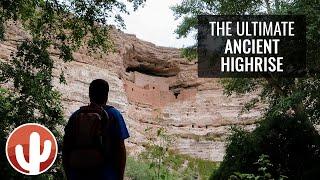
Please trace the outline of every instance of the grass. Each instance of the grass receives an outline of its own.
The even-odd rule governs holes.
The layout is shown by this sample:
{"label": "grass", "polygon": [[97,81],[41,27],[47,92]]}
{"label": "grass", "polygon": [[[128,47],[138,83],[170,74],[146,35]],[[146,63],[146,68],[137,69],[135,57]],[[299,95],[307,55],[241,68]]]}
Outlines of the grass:
{"label": "grass", "polygon": [[133,180],[139,180],[146,179],[144,180],[152,179],[152,175],[153,176],[148,164],[140,160],[136,159],[132,157],[128,157],[127,159],[126,166],[125,176],[128,177]]}
{"label": "grass", "polygon": [[[177,154],[177,153],[171,151],[168,158],[164,163],[165,167],[162,168],[162,171],[167,174],[165,179],[167,180],[184,179],[182,180],[200,179],[205,180],[210,178],[211,174],[219,167],[219,163],[192,157],[188,155]],[[135,180],[150,180],[159,179],[154,175],[154,170],[150,167],[150,163],[146,159],[130,157],[128,157],[127,162],[126,171],[125,175],[130,179]],[[169,170],[167,173],[166,170],[169,166]]]}
{"label": "grass", "polygon": [[214,170],[218,168],[219,164],[219,163],[207,160],[205,160],[189,156],[190,155],[185,155],[172,152],[170,152],[170,158],[171,160],[176,162],[176,165],[172,168],[177,171],[181,171],[181,168],[184,163],[186,163],[186,168],[181,172],[180,173],[187,175],[193,179],[196,177],[200,179],[209,179],[209,178],[214,171]]}

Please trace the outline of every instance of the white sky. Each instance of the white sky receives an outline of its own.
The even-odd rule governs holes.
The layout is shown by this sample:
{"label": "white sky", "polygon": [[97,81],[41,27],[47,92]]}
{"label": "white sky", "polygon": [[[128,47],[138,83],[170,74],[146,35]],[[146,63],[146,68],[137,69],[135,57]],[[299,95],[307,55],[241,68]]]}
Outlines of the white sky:
{"label": "white sky", "polygon": [[174,47],[178,48],[193,45],[195,41],[191,36],[187,38],[181,39],[177,39],[177,36],[174,31],[179,23],[176,19],[175,21],[172,10],[168,8],[182,1],[180,0],[147,0],[144,7],[139,7],[138,11],[132,12],[128,15],[123,16],[126,26],[124,32],[137,35],[136,36],[140,39],[151,42],[159,46]]}

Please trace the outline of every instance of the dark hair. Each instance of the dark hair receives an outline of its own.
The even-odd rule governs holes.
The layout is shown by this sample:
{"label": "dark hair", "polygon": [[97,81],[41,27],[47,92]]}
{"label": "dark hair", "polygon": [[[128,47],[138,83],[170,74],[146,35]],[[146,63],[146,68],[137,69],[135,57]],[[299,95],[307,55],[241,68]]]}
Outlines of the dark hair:
{"label": "dark hair", "polygon": [[102,79],[95,79],[97,80],[93,80],[90,84],[89,90],[89,94],[90,102],[92,103],[101,104],[105,104],[107,102],[108,98],[109,86],[108,82]]}

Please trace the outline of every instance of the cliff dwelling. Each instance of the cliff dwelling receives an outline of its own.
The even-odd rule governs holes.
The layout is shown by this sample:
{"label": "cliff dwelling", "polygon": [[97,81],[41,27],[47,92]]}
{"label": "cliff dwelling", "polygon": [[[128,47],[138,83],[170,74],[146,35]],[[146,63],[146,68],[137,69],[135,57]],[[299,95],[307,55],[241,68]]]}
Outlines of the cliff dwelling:
{"label": "cliff dwelling", "polygon": [[[223,90],[215,80],[201,79],[197,78],[197,64],[182,58],[179,49],[160,47],[138,39],[134,36],[117,31],[113,31],[113,35],[117,41],[119,51],[101,56],[89,55],[86,49],[82,49],[75,53],[75,61],[65,64],[59,61],[56,62],[54,85],[62,94],[62,104],[64,108],[64,113],[67,118],[80,107],[89,103],[88,86],[92,80],[101,78],[108,80],[110,88],[109,104],[121,110],[128,126],[131,137],[127,142],[129,154],[136,155],[142,151],[149,135],[144,129],[149,128],[156,129],[162,127],[167,128],[170,134],[177,136],[177,140],[174,147],[175,151],[195,157],[215,161],[222,161],[224,154],[225,137],[228,133],[229,127],[234,124],[243,124],[248,128],[253,128],[252,120],[260,116],[260,110],[256,109],[245,116],[238,118],[238,113],[241,109],[241,104],[250,96],[228,98],[223,95]],[[8,59],[12,50],[16,48],[16,44],[0,44],[0,58]],[[24,34],[22,30],[15,26],[11,26],[10,35],[21,38]],[[67,84],[59,84],[59,70],[65,68],[69,70],[65,73]]]}
{"label": "cliff dwelling", "polygon": [[193,89],[170,90],[170,84],[176,81],[176,76],[170,77],[164,77],[156,76],[145,74],[135,71],[129,74],[131,80],[124,80],[124,85],[127,96],[130,102],[137,103],[146,104],[156,108],[165,106],[170,103],[178,102],[182,101],[195,99],[197,89],[193,88]]}

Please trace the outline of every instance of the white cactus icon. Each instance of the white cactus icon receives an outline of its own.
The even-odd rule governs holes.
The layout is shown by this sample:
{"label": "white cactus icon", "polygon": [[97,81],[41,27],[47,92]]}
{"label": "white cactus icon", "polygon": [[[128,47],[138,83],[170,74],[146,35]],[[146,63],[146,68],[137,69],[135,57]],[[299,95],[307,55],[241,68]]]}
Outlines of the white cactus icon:
{"label": "white cactus icon", "polygon": [[18,144],[15,148],[15,150],[16,158],[19,164],[23,169],[28,170],[30,175],[35,175],[40,174],[40,164],[41,162],[45,162],[49,157],[51,152],[51,141],[49,140],[45,140],[44,142],[44,146],[42,154],[40,154],[40,136],[37,132],[33,132],[30,134],[29,145],[29,162],[26,161],[24,156],[23,149],[22,145]]}

